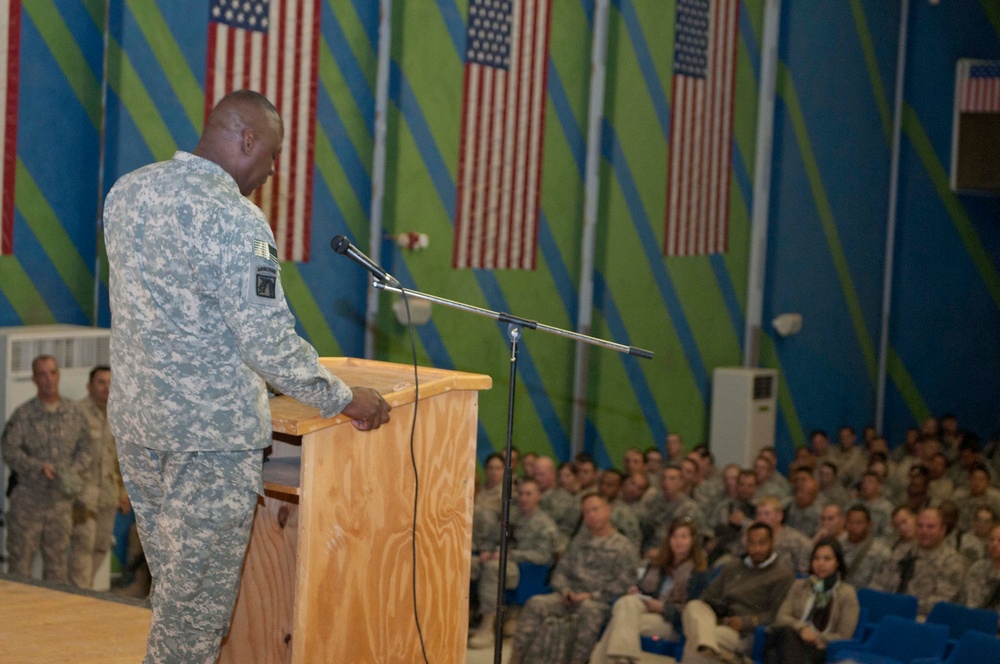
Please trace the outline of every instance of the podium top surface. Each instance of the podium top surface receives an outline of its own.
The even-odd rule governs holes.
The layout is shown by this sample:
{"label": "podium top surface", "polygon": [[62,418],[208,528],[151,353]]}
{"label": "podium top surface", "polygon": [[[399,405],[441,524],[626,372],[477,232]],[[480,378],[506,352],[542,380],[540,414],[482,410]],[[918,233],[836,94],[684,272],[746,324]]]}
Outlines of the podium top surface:
{"label": "podium top surface", "polygon": [[[350,387],[363,386],[375,388],[392,407],[414,402],[416,395],[413,366],[387,362],[354,358],[320,358],[320,363]],[[299,436],[349,421],[345,415],[339,415],[333,418],[321,418],[318,409],[301,403],[288,396],[281,396],[270,399],[273,432]],[[418,366],[419,394],[421,399],[456,390],[486,390],[492,387],[491,376],[428,367]]]}

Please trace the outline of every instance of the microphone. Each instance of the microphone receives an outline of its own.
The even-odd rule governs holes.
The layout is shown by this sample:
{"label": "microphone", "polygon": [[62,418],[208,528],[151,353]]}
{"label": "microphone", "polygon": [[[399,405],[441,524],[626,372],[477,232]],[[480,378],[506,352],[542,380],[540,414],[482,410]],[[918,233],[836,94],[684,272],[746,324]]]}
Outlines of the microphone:
{"label": "microphone", "polygon": [[390,285],[399,287],[400,283],[380,266],[359,250],[352,244],[346,236],[342,235],[337,235],[331,239],[331,248],[338,254],[345,255],[372,273],[378,280]]}

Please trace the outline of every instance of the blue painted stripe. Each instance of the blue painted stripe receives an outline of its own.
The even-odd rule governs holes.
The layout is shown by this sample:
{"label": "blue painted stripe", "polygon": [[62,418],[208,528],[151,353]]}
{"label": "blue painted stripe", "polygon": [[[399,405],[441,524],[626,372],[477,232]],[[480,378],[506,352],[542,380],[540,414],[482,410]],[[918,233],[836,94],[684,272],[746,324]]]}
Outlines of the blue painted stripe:
{"label": "blue painted stripe", "polygon": [[457,6],[455,0],[437,0],[437,5],[450,36],[459,59],[463,59],[462,56],[465,50],[466,38],[466,23]]}
{"label": "blue painted stripe", "polygon": [[540,219],[538,237],[539,248],[548,267],[556,290],[568,315],[568,320],[576,322],[578,315],[578,295],[575,286],[575,280],[571,277],[559,251],[557,242],[553,234],[544,211],[539,209]]}
{"label": "blue painted stripe", "polygon": [[[95,24],[83,2],[54,2],[53,6],[59,14],[69,31],[76,39],[81,48],[82,55],[87,62],[96,79],[100,82],[103,65],[102,57],[103,27]],[[22,16],[22,21],[30,20],[25,12]]]}
{"label": "blue painted stripe", "polygon": [[[340,164],[350,186],[363,210],[369,210],[371,201],[371,178],[344,125],[331,100],[329,93],[321,83],[321,87],[326,94],[317,95],[317,120],[323,128],[330,142],[333,152]],[[316,178],[322,181],[322,176]]]}
{"label": "blue painted stripe", "polygon": [[637,63],[643,78],[661,128],[662,135],[669,140],[670,122],[670,107],[642,30],[642,26],[632,0],[613,0],[623,19],[636,55]]}
{"label": "blue painted stripe", "polygon": [[576,120],[572,106],[558,72],[551,58],[548,58],[548,76],[547,93],[564,134],[571,154],[576,165],[581,180],[585,179],[586,155],[586,140],[583,132]]}
{"label": "blue painted stripe", "polygon": [[592,456],[598,468],[612,468],[616,465],[608,453],[606,444],[598,429],[588,417],[585,421],[585,444],[584,449]]}
{"label": "blue painted stripe", "polygon": [[[351,0],[356,14],[368,39],[372,51],[377,51],[380,16],[380,0]],[[331,2],[334,0],[327,0]]]}
{"label": "blue painted stripe", "polygon": [[754,75],[755,80],[759,78],[760,66],[760,46],[751,21],[748,8],[745,0],[740,3],[739,20],[739,31],[740,37],[744,42]]}
{"label": "blue painted stripe", "polygon": [[[20,210],[16,208],[14,232],[16,255],[24,270],[42,297],[43,302],[47,303],[58,323],[90,324],[88,314],[81,309],[74,296],[58,273],[36,236],[26,222]],[[84,278],[93,279],[89,273]]]}
{"label": "blue painted stripe", "polygon": [[[621,358],[626,375],[637,397],[636,401],[650,430],[653,440],[664,440],[667,434],[667,426],[656,405],[656,399],[639,364],[639,359],[626,353],[620,353]],[[625,323],[601,272],[594,270],[594,292],[595,302],[599,303],[601,313],[614,341],[630,346],[632,342]]]}
{"label": "blue painted stripe", "polygon": [[585,14],[589,28],[593,29],[595,5],[595,0],[581,0],[581,7]]}
{"label": "blue painted stripe", "polygon": [[732,146],[732,170],[731,174],[734,176],[745,205],[748,211],[752,210],[753,192],[752,178],[746,161],[737,141],[731,138]]}
{"label": "blue painted stripe", "polygon": [[602,132],[602,152],[613,168],[641,244],[645,252],[650,269],[669,314],[695,383],[707,405],[709,382],[708,375],[690,327],[659,250],[660,244],[654,233],[626,159],[613,126],[605,120]]}
{"label": "blue painted stripe", "polygon": [[457,194],[455,185],[413,91],[397,62],[392,61],[390,73],[389,92],[390,98],[397,106],[404,117],[410,132],[417,146],[435,188],[450,219],[454,223],[454,210]]}
{"label": "blue painted stripe", "polygon": [[[127,5],[123,3],[125,7],[122,19],[122,56],[128,58],[176,145],[183,149],[193,149],[199,139],[199,133],[192,122],[155,54],[150,47]],[[97,81],[101,79],[100,68],[97,72]]]}
{"label": "blue painted stripe", "polygon": [[742,348],[745,322],[741,306],[723,256],[718,254],[709,256],[709,262],[717,281],[727,312],[740,346]]}
{"label": "blue painted stripe", "polygon": [[[22,325],[24,321],[19,316],[2,291],[0,291],[0,327]],[[12,258],[6,259],[0,257],[0,272],[2,272],[2,266],[5,260],[15,260]]]}
{"label": "blue painted stripe", "polygon": [[326,3],[323,7],[323,19],[322,23],[325,42],[329,48],[353,99],[360,112],[369,135],[373,135],[374,129],[375,105],[374,95],[362,68],[350,47],[342,27],[336,15]]}

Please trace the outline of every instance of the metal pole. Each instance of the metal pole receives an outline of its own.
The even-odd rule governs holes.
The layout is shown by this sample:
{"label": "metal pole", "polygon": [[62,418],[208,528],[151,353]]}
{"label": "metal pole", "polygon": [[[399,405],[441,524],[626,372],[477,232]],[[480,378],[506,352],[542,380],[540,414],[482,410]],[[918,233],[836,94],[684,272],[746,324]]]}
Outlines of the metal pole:
{"label": "metal pole", "polygon": [[777,72],[781,0],[767,0],[765,5],[760,78],[759,85],[757,136],[754,168],[754,181],[750,255],[749,259],[747,309],[744,340],[743,363],[745,367],[755,367],[759,361],[759,346],[766,267],[766,253],[769,218],[769,197],[771,183]]}
{"label": "metal pole", "polygon": [[[593,271],[598,205],[600,166],[601,128],[604,107],[609,0],[596,0],[595,5],[591,63],[592,67],[588,117],[588,137],[585,178],[585,203],[581,245],[581,262],[578,307],[577,331],[588,336],[591,330],[593,307]],[[572,423],[571,428],[571,456],[582,451],[585,431],[587,390],[589,369],[589,344],[578,342],[575,352]]]}
{"label": "metal pole", "polygon": [[875,412],[875,427],[881,434],[883,430],[887,368],[888,338],[890,321],[894,256],[895,252],[895,231],[896,227],[901,134],[901,119],[904,100],[909,4],[909,0],[902,0],[901,7],[896,74],[889,199],[887,215],[880,339]]}
{"label": "metal pole", "polygon": [[100,237],[102,230],[102,217],[104,197],[104,181],[106,158],[106,131],[108,76],[108,52],[110,25],[110,0],[105,0],[104,7],[105,11],[103,33],[102,73],[101,90],[101,111],[99,131],[99,148],[97,178],[96,235],[94,265],[94,277],[93,310],[92,324],[96,327],[99,323],[100,291]]}
{"label": "metal pole", "polygon": [[[374,127],[374,147],[372,173],[372,197],[370,211],[370,220],[369,251],[373,256],[380,257],[383,228],[382,226],[385,177],[385,164],[388,88],[390,69],[392,0],[381,0],[380,15]],[[375,336],[379,306],[379,297],[375,289],[370,285],[367,291],[365,323],[364,356],[368,359],[375,359]]]}

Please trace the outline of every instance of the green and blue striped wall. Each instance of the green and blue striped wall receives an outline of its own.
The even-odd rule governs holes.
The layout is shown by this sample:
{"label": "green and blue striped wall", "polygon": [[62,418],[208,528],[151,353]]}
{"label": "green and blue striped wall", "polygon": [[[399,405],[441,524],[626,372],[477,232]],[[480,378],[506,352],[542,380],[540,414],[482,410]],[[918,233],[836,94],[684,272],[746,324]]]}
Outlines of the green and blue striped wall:
{"label": "green and blue striped wall", "polygon": [[[453,271],[450,265],[466,4],[465,0],[396,0],[393,4],[385,211],[385,233],[427,232],[431,246],[419,252],[400,250],[390,239],[368,248],[379,5],[376,0],[323,0],[312,262],[283,265],[284,285],[301,330],[323,354],[362,354],[365,274],[325,249],[330,236],[344,234],[382,260],[407,286],[571,329],[577,318],[593,0],[553,0],[538,268],[532,272]],[[730,204],[730,251],[725,256],[663,259],[662,240],[671,90],[674,1],[611,0],[592,334],[655,350],[653,362],[595,350],[590,355],[586,448],[602,463],[618,462],[625,447],[661,444],[668,429],[695,443],[706,437],[713,368],[742,362],[763,0],[745,0],[740,7],[736,112]],[[795,310],[806,318],[802,334],[785,339],[764,335],[761,362],[780,369],[778,446],[785,459],[811,428],[869,424],[873,417],[889,169],[892,85],[895,74],[899,2],[847,0],[817,9],[809,3],[783,3],[765,318]],[[886,421],[892,440],[928,413],[949,410],[987,436],[996,433],[1000,381],[998,257],[1000,253],[1000,208],[996,200],[953,196],[946,190],[954,58],[1000,56],[1000,12],[990,0],[951,0],[936,7],[914,0],[911,21]],[[0,326],[44,322],[91,323],[100,241],[96,220],[103,0],[78,3],[32,0],[24,14],[20,114],[15,255],[0,258]],[[203,0],[111,0],[106,184],[135,167],[194,146],[202,123],[207,2]],[[415,331],[419,362],[493,375],[495,388],[481,397],[480,456],[503,443],[509,363],[505,328],[487,320],[436,307],[431,322]],[[520,356],[515,441],[521,448],[568,457],[574,347],[565,339],[528,332]],[[380,359],[409,361],[409,340],[388,309],[393,297],[383,294],[376,345]],[[98,268],[98,324],[108,324],[106,266]]]}

